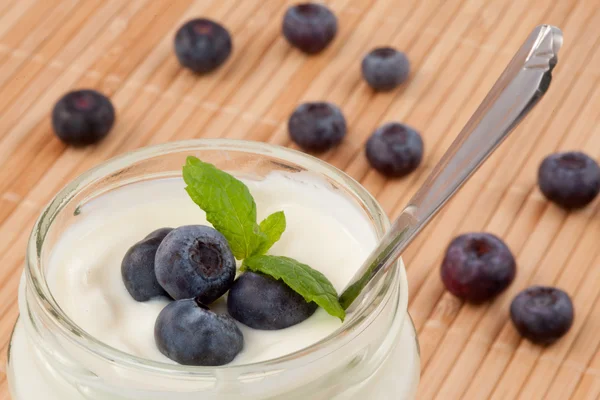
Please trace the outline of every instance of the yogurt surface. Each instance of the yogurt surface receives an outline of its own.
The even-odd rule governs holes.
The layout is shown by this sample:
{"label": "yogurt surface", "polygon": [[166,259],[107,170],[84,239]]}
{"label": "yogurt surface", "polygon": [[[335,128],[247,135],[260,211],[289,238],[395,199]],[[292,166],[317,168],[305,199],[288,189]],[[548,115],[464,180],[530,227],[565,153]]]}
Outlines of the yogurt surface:
{"label": "yogurt surface", "polygon": [[[47,274],[50,287],[57,302],[76,324],[93,336],[111,346],[136,356],[170,363],[174,363],[159,352],[154,340],[154,324],[159,313],[169,302],[164,298],[142,303],[135,301],[126,290],[121,277],[121,261],[128,248],[157,228],[196,224],[209,225],[203,212],[188,196],[182,179],[171,178],[131,184],[95,198],[80,209],[80,221],[69,227],[60,238],[52,252]],[[292,257],[322,272],[339,292],[344,288],[367,255],[376,246],[376,237],[370,222],[359,208],[325,182],[305,173],[288,174],[276,172],[262,180],[242,179],[249,188],[257,204],[258,222],[271,213],[284,210],[288,226],[282,237],[270,250],[269,254]],[[309,346],[326,337],[340,327],[341,321],[319,308],[312,317],[297,325],[278,331],[255,330],[238,323],[244,335],[244,349],[231,364],[247,364],[276,358]],[[219,312],[225,312],[225,297],[210,307]]]}

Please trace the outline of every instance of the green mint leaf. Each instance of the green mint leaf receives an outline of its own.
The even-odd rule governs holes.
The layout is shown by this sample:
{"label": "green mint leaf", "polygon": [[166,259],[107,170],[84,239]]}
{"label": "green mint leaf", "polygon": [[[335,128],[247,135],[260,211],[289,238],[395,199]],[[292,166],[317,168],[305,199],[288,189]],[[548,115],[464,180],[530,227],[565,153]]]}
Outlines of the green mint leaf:
{"label": "green mint leaf", "polygon": [[283,210],[272,214],[265,218],[260,224],[260,229],[266,236],[266,238],[256,250],[253,255],[261,255],[266,253],[281,237],[286,228],[286,219]]}
{"label": "green mint leaf", "polygon": [[267,240],[267,235],[262,232],[256,221],[256,204],[246,185],[231,175],[218,169],[214,165],[203,162],[195,157],[188,157],[183,168],[183,178],[187,185],[186,190],[194,202],[206,213],[207,219],[219,232],[225,236],[235,257],[240,260],[252,255],[261,244]]}
{"label": "green mint leaf", "polygon": [[266,255],[259,255],[245,259],[243,263],[243,269],[248,269],[256,272],[260,272],[282,280],[293,290],[302,296],[308,302],[313,301],[328,312],[331,315],[339,318],[342,322],[345,317],[345,312],[338,300],[337,292],[329,280],[321,273],[313,269],[309,266],[287,257]]}

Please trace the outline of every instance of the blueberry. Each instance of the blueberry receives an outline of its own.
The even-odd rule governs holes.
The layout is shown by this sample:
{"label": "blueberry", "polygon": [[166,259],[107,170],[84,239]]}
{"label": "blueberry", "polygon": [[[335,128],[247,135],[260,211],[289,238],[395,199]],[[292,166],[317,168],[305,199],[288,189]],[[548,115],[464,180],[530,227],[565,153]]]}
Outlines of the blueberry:
{"label": "blueberry", "polygon": [[176,228],[167,235],[158,248],[155,261],[156,276],[161,286],[176,300],[190,298],[196,298],[204,304],[210,304],[224,294],[232,286],[236,272],[236,265],[234,257],[224,236],[211,227],[198,225],[190,225]]}
{"label": "blueberry", "polygon": [[163,296],[168,297],[167,293],[158,282],[155,273],[155,256],[160,243],[173,228],[161,228],[151,233],[141,241],[133,245],[126,253],[122,261],[121,268],[122,278],[125,286],[129,293],[136,301],[143,302],[151,299],[155,297]]}
{"label": "blueberry", "polygon": [[410,63],[407,57],[404,53],[388,47],[377,48],[368,53],[363,59],[361,67],[363,77],[368,84],[374,89],[380,91],[388,91],[395,88],[407,80],[410,72]]}
{"label": "blueberry", "polygon": [[227,302],[228,311],[231,316],[240,322],[254,329],[269,330],[283,329],[297,324],[309,318],[316,310],[318,306],[312,302],[306,302],[303,297],[294,291],[282,281],[263,274],[248,271],[238,277],[229,292]]}
{"label": "blueberry", "polygon": [[538,183],[541,190],[547,199],[566,209],[575,209],[584,207],[588,204],[597,196],[600,191],[600,167],[594,160],[585,154],[580,152],[564,152],[549,155],[544,159],[539,168],[538,175]]}
{"label": "blueberry", "polygon": [[147,235],[144,239],[160,238],[161,243],[164,238],[169,233],[174,229],[172,228],[161,228],[154,231]]}
{"label": "blueberry", "polygon": [[177,32],[175,38],[175,51],[180,64],[196,73],[207,73],[216,69],[224,63],[229,57],[232,51],[232,41],[228,30],[216,22],[202,18],[189,21],[182,26]]}
{"label": "blueberry", "polygon": [[406,175],[415,170],[420,164],[423,158],[424,146],[422,139],[419,133],[411,127],[398,123],[388,123],[377,129],[371,136],[367,142],[366,147],[366,155],[370,165],[382,174],[389,177],[401,177]]}
{"label": "blueberry", "polygon": [[110,100],[102,94],[93,90],[77,90],[65,94],[55,105],[52,114],[52,121],[53,129],[57,137],[65,143],[74,146],[83,146],[96,143],[103,139],[110,131],[115,121],[115,110]]}
{"label": "blueberry", "polygon": [[337,19],[333,12],[324,5],[312,3],[304,3],[291,6],[285,14],[283,22],[283,35],[291,45],[306,53],[311,54],[317,53],[323,50],[331,43],[337,32]]}
{"label": "blueberry", "polygon": [[518,332],[524,337],[535,343],[539,344],[548,345],[554,342],[568,332],[573,323],[574,317],[574,311],[572,302],[568,294],[558,288],[539,286],[534,286],[520,292],[514,299],[511,304],[510,310],[511,318]]}
{"label": "blueberry", "polygon": [[444,285],[453,295],[472,303],[479,303],[490,299],[496,296],[506,289],[514,279],[516,272],[516,263],[511,251],[501,239],[489,233],[468,233],[459,236],[452,240],[447,250],[442,263],[441,274]]}
{"label": "blueberry", "polygon": [[322,102],[310,102],[299,105],[292,114],[288,122],[288,130],[293,141],[304,150],[314,152],[323,152],[332,148],[340,143],[346,135],[347,128],[345,119],[340,109],[336,106],[330,103]]}
{"label": "blueberry", "polygon": [[217,366],[226,364],[232,361],[243,348],[243,335],[233,319],[227,315],[216,314],[195,299],[186,299],[172,302],[161,311],[155,323],[155,342],[161,353],[180,364],[198,366]]}

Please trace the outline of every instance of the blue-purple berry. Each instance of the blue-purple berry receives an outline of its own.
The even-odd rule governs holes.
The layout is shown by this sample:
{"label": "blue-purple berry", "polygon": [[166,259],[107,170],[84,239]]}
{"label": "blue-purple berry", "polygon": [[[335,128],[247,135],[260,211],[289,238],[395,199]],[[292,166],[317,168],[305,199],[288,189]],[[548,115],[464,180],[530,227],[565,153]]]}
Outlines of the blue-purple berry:
{"label": "blue-purple berry", "polygon": [[308,102],[298,106],[290,117],[288,123],[288,129],[291,139],[300,147],[306,151],[318,153],[326,151],[338,145],[345,137],[347,130],[346,121],[340,109],[336,106],[330,103],[324,102]]}
{"label": "blue-purple berry", "polygon": [[446,251],[441,268],[442,281],[449,292],[465,301],[473,303],[480,303],[494,298],[506,289],[514,280],[516,273],[516,263],[513,255],[507,245],[497,236],[487,233],[465,233],[452,240]]}
{"label": "blue-purple berry", "polygon": [[513,299],[510,309],[510,315],[516,329],[522,336],[535,343],[545,345],[551,344],[566,334],[572,326],[574,318],[574,310],[572,301],[567,293],[557,288],[542,286],[533,286],[522,291]]}
{"label": "blue-purple berry", "polygon": [[231,362],[244,347],[243,335],[233,319],[227,315],[217,314],[209,310],[206,306],[194,299],[186,299],[172,302],[163,309],[159,315],[155,324],[155,342],[161,353],[180,364],[195,366],[219,366]]}
{"label": "blue-purple berry", "polygon": [[313,3],[304,3],[290,6],[284,16],[282,30],[284,36],[290,44],[308,54],[312,54],[320,52],[326,48],[333,40],[337,32],[337,19],[334,13],[324,5]]}
{"label": "blue-purple berry", "polygon": [[228,293],[227,304],[229,314],[238,321],[254,329],[267,330],[274,330],[283,329],[297,324],[309,318],[316,310],[318,306],[313,302],[308,302],[300,295],[294,291],[282,281],[260,273],[247,271],[238,277]]}
{"label": "blue-purple berry", "polygon": [[361,66],[362,75],[366,82],[374,89],[378,91],[388,91],[397,87],[408,79],[410,72],[410,63],[407,57],[404,53],[389,47],[381,47],[373,50],[364,57]]}
{"label": "blue-purple berry", "polygon": [[377,129],[368,140],[366,146],[366,156],[371,166],[382,174],[388,177],[402,177],[414,171],[420,164],[422,160],[424,151],[424,146],[423,141],[419,133],[414,129],[406,125],[398,123],[388,123]]}
{"label": "blue-purple berry", "polygon": [[172,298],[177,300],[191,298],[196,298],[203,304],[210,304],[227,292],[233,283],[236,272],[236,262],[227,241],[223,235],[211,227],[199,225],[189,225],[177,228],[170,232],[162,241],[156,252],[155,267],[157,279],[160,284]]}
{"label": "blue-purple berry", "polygon": [[52,123],[53,129],[57,137],[66,144],[78,147],[97,143],[107,136],[114,124],[115,120],[115,110],[110,100],[102,94],[94,90],[76,90],[66,94],[56,103],[52,112]]}
{"label": "blue-purple berry", "polygon": [[175,38],[175,52],[179,61],[182,66],[200,74],[211,72],[221,66],[229,57],[233,48],[231,36],[227,29],[215,22],[204,18],[199,18],[186,22],[177,32]]}
{"label": "blue-purple berry", "polygon": [[151,233],[142,240],[131,247],[126,253],[122,261],[121,267],[122,279],[127,290],[136,301],[143,302],[156,297],[168,297],[169,295],[158,282],[155,272],[155,258],[158,247],[167,234],[172,231],[172,228],[161,228]]}
{"label": "blue-purple berry", "polygon": [[597,162],[587,155],[581,152],[562,152],[549,155],[544,159],[539,168],[538,173],[538,182],[540,189],[547,199],[566,209],[578,209],[584,207],[594,200],[600,191],[600,168]]}

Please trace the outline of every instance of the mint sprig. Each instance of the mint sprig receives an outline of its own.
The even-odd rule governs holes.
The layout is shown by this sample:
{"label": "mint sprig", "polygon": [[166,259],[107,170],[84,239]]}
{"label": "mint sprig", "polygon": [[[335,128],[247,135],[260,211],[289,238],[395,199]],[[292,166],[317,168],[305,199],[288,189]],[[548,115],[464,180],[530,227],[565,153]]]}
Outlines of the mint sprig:
{"label": "mint sprig", "polygon": [[246,185],[231,175],[218,169],[213,165],[202,161],[195,157],[188,157],[183,170],[183,179],[187,185],[186,190],[192,199],[206,214],[207,219],[227,240],[236,259],[241,260],[252,255],[267,239],[267,235],[262,231],[256,221],[257,215],[256,204]]}
{"label": "mint sprig", "polygon": [[183,168],[183,177],[186,184],[186,190],[192,199],[206,214],[207,219],[227,240],[236,259],[243,260],[242,268],[263,273],[282,280],[293,290],[300,294],[308,302],[313,301],[334,316],[344,320],[345,312],[341,306],[335,289],[331,283],[323,274],[307,265],[287,257],[265,255],[273,245],[280,239],[286,228],[286,219],[283,211],[272,213],[258,225],[256,204],[246,185],[231,175],[195,157],[188,157]]}
{"label": "mint sprig", "polygon": [[266,253],[281,237],[286,228],[286,219],[283,210],[270,215],[261,222],[259,226],[261,231],[267,236],[253,254],[261,255]]}
{"label": "mint sprig", "polygon": [[276,279],[281,279],[293,290],[299,294],[308,302],[314,302],[325,310],[331,315],[339,318],[342,322],[345,317],[345,312],[338,300],[338,295],[335,289],[329,280],[320,272],[307,265],[288,257],[267,255],[258,255],[244,260],[242,269],[247,269],[269,275]]}

